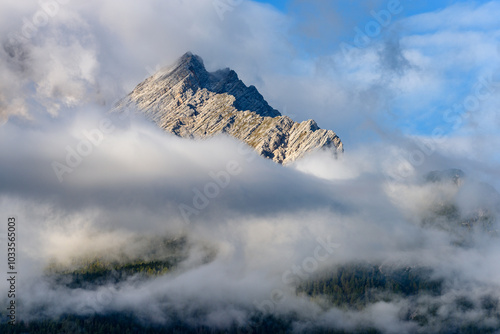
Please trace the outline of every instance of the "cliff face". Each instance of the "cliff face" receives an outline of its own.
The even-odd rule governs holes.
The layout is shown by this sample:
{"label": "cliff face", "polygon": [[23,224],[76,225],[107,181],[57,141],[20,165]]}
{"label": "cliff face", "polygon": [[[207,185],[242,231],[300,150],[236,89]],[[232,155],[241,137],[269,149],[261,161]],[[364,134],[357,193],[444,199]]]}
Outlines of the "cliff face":
{"label": "cliff face", "polygon": [[233,70],[225,69],[210,73],[206,71],[201,58],[190,53],[186,53],[173,65],[158,72],[141,83],[119,104],[118,108],[133,107],[138,109],[165,130],[181,137],[190,138],[203,138],[222,133],[228,134],[248,144],[263,156],[283,164],[291,162],[314,150],[322,148],[330,150],[335,154],[343,151],[341,140],[333,131],[320,129],[312,119],[298,124],[288,117],[282,115],[268,104],[254,86],[247,87]]}

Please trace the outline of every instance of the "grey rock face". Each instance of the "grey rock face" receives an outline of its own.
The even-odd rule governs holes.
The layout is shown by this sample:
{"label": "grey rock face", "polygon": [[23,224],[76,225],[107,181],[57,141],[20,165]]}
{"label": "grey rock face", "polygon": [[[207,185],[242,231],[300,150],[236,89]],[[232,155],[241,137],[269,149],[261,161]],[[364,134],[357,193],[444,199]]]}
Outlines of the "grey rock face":
{"label": "grey rock face", "polygon": [[464,179],[465,175],[463,171],[459,169],[448,169],[446,170],[436,171],[432,171],[428,173],[425,177],[426,181],[435,183],[438,182],[451,182],[458,186],[462,184]]}
{"label": "grey rock face", "polygon": [[263,156],[279,163],[285,164],[300,158],[309,152],[319,149],[329,149],[335,154],[343,152],[342,141],[333,131],[320,129],[312,119],[298,124],[288,117],[282,115],[268,104],[254,86],[247,87],[233,70],[225,69],[210,73],[204,68],[202,58],[187,52],[173,65],[161,70],[138,85],[117,107],[118,111],[126,107],[133,107],[139,110],[165,130],[184,138],[203,138],[222,133],[228,134],[248,144]]}

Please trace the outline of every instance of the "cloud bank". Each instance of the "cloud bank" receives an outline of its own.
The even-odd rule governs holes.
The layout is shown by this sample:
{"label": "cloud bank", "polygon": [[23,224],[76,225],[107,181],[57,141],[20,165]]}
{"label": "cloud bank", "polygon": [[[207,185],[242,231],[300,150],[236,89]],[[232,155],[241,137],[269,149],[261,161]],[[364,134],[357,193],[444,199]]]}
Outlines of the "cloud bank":
{"label": "cloud bank", "polygon": [[[188,323],[219,328],[248,324],[252,315],[259,311],[285,317],[294,314],[293,329],[301,332],[316,326],[354,330],[362,324],[390,333],[446,330],[449,323],[485,323],[498,328],[499,319],[481,308],[485,295],[498,302],[499,271],[497,267],[498,166],[495,104],[498,98],[495,71],[497,26],[490,16],[498,12],[498,4],[454,5],[442,11],[396,19],[365,48],[356,48],[348,57],[337,47],[304,55],[293,36],[299,28],[323,41],[329,36],[315,34],[330,20],[319,20],[316,26],[300,25],[293,13],[283,13],[267,5],[247,1],[235,2],[221,13],[211,1],[136,2],[90,1],[83,4],[65,0],[25,4],[5,0],[0,6],[2,41],[0,53],[0,112],[4,123],[0,132],[0,212],[6,215],[15,214],[19,222],[20,271],[23,307],[19,314],[27,319],[71,313],[80,314],[130,312],[144,321],[165,324],[180,316]],[[203,57],[209,70],[231,66],[247,84],[255,84],[274,107],[298,120],[315,117],[321,127],[336,130],[347,145],[343,159],[336,160],[319,151],[286,168],[263,159],[230,138],[218,137],[203,141],[183,140],[163,132],[138,116],[122,117],[107,112],[115,102],[158,67],[169,63],[189,49]],[[423,295],[372,304],[362,310],[347,310],[324,305],[294,291],[297,284],[338,266],[362,262],[394,266],[432,268],[433,275],[445,283],[442,295]],[[171,273],[147,279],[136,277],[102,286],[76,289],[52,281],[44,272],[51,263],[71,264],[75,258],[98,256],[142,256],[149,242],[158,237],[187,239],[186,254]],[[463,185],[425,181],[427,171],[460,168],[467,174]],[[401,316],[402,310],[421,315],[428,305],[437,305],[436,317],[422,328]],[[473,73],[470,85],[452,85],[455,74]],[[457,308],[456,299],[462,296],[472,303],[473,308]],[[455,216],[448,218],[439,210],[452,202]],[[464,227],[463,222],[487,221],[489,226]],[[464,18],[445,25],[447,16]],[[383,10],[387,4],[377,3],[375,10]],[[475,97],[480,107],[469,104]],[[438,137],[432,130],[442,129]]]}

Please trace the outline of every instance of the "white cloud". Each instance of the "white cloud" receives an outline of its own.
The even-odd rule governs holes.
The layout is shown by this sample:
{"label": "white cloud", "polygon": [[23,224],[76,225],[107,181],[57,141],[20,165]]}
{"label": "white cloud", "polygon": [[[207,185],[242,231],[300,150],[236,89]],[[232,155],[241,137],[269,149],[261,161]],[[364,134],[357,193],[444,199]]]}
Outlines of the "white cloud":
{"label": "white cloud", "polygon": [[[408,300],[373,305],[363,312],[326,310],[298,295],[282,279],[283,273],[314,255],[318,237],[330,237],[342,246],[318,267],[324,268],[353,261],[392,261],[430,266],[450,283],[450,290],[462,293],[456,281],[483,284],[484,291],[471,291],[471,298],[497,291],[499,274],[495,264],[498,247],[480,232],[472,248],[457,248],[451,244],[456,236],[443,231],[419,226],[434,202],[451,197],[464,212],[469,212],[477,201],[493,206],[480,186],[460,189],[421,184],[423,176],[428,170],[461,167],[473,178],[488,182],[499,189],[497,161],[487,158],[497,150],[497,134],[477,135],[489,123],[496,123],[494,95],[464,128],[428,153],[421,165],[413,164],[408,176],[393,180],[428,137],[408,137],[385,112],[395,105],[406,107],[408,120],[440,99],[452,104],[458,93],[446,96],[471,69],[478,76],[494,71],[496,27],[492,18],[498,6],[491,2],[467,14],[468,6],[453,6],[444,11],[403,20],[393,27],[395,33],[346,59],[340,52],[314,57],[302,56],[293,41],[293,20],[270,7],[246,1],[226,12],[222,21],[210,1],[151,1],[147,3],[106,1],[62,4],[59,13],[28,40],[0,52],[0,104],[2,117],[16,115],[0,129],[0,160],[1,211],[15,211],[23,225],[24,280],[29,283],[39,280],[43,266],[55,257],[62,261],[91,252],[110,253],[138,237],[186,234],[191,244],[190,256],[175,273],[149,281],[133,281],[108,287],[113,299],[106,305],[98,301],[103,289],[74,291],[40,282],[26,294],[26,310],[36,310],[42,302],[52,314],[70,310],[85,313],[91,305],[100,311],[129,310],[160,321],[169,309],[185,312],[187,319],[222,327],[233,321],[244,323],[257,302],[268,300],[274,288],[284,292],[284,299],[275,305],[277,312],[303,314],[296,325],[306,327],[308,320],[353,329],[358,322],[368,322],[387,332],[409,330],[397,317],[399,308],[408,304]],[[235,69],[247,84],[255,84],[274,106],[298,119],[315,118],[321,127],[335,129],[346,144],[346,155],[337,161],[320,151],[286,168],[260,158],[252,160],[238,152],[239,143],[225,136],[204,141],[186,141],[165,133],[143,120],[133,118],[125,122],[95,110],[121,97],[159,65],[166,65],[189,49],[201,55],[210,71],[227,65]],[[196,189],[201,190],[213,179],[209,173],[224,171],[229,160],[237,161],[242,171],[186,225],[178,205],[192,205]],[[75,149],[86,137],[82,131],[94,129],[107,116],[115,127],[60,183],[51,165],[54,160],[65,164],[69,147]],[[0,31],[22,31],[23,15],[30,19],[41,8],[9,1],[2,3]],[[214,261],[200,265],[205,244],[218,251]],[[202,319],[195,316],[209,304],[210,308]],[[451,15],[464,18],[445,23]],[[44,106],[55,118],[39,111]],[[355,140],[364,145],[351,149]],[[463,31],[471,26],[483,29]]]}

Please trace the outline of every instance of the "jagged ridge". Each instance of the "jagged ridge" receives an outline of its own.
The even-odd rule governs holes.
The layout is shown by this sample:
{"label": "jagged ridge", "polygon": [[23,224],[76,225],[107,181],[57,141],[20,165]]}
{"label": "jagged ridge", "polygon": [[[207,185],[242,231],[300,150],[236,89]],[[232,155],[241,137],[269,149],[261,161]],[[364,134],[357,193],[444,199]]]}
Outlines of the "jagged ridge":
{"label": "jagged ridge", "polygon": [[165,130],[182,137],[191,138],[202,138],[221,133],[226,133],[247,143],[263,156],[284,164],[294,161],[308,152],[321,148],[328,148],[335,154],[343,151],[341,140],[333,131],[320,129],[312,119],[298,124],[288,117],[282,115],[268,104],[254,86],[247,87],[238,77],[236,73],[228,68],[211,73],[207,72],[201,58],[188,52],[181,57],[174,65],[161,70],[138,85],[118,106],[118,110],[127,107],[136,107]]}

